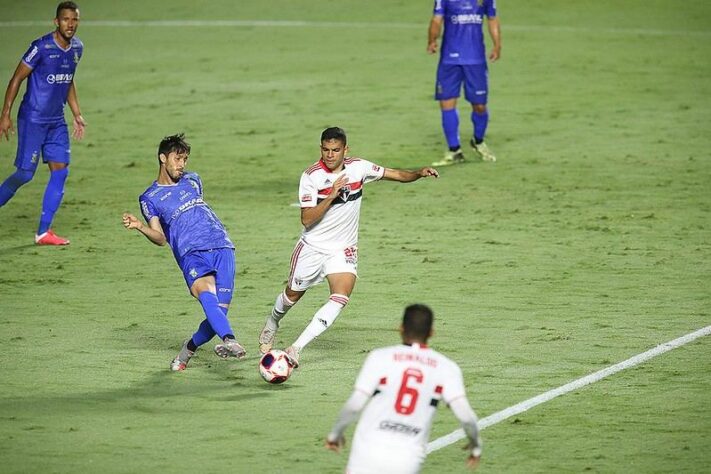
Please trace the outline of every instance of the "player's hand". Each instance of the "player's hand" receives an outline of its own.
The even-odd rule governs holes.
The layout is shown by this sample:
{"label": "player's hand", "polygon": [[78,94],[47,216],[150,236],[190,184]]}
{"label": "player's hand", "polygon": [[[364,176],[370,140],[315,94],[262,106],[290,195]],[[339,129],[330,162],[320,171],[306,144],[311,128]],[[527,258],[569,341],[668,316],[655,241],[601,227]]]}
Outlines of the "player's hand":
{"label": "player's hand", "polygon": [[470,470],[474,470],[479,466],[480,460],[480,456],[476,456],[470,455],[467,460],[466,464],[467,466]]}
{"label": "player's hand", "polygon": [[429,167],[424,167],[426,168],[422,168],[419,172],[420,177],[433,177],[438,178],[439,174],[437,170],[433,168]]}
{"label": "player's hand", "polygon": [[341,435],[341,437],[334,441],[330,441],[328,437],[326,438],[324,446],[328,449],[338,453],[340,453],[342,447],[344,447],[346,443],[345,437]]}
{"label": "player's hand", "polygon": [[123,224],[126,229],[141,229],[142,225],[141,221],[133,215],[129,213],[124,213],[122,217]]}
{"label": "player's hand", "polygon": [[500,57],[501,56],[501,52],[500,47],[493,47],[489,55],[489,59],[492,63],[493,62],[497,61]]}
{"label": "player's hand", "polygon": [[436,41],[428,43],[427,50],[428,53],[431,54],[436,54],[438,49],[438,45]]}
{"label": "player's hand", "polygon": [[339,176],[333,184],[331,191],[330,196],[334,198],[338,196],[343,188],[348,185],[348,178],[345,173]]}
{"label": "player's hand", "polygon": [[4,135],[8,142],[10,134],[15,134],[15,129],[13,125],[12,121],[9,116],[4,115],[0,117],[0,139]]}
{"label": "player's hand", "polygon": [[86,125],[87,125],[84,119],[81,115],[76,115],[73,120],[73,126],[72,137],[77,140],[81,140],[84,135]]}

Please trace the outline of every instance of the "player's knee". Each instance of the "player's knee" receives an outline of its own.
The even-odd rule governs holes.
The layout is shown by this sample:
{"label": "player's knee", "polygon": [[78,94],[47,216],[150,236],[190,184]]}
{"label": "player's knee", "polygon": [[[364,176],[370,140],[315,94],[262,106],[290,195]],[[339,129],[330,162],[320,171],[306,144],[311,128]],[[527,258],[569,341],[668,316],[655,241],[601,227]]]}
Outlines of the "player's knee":
{"label": "player's knee", "polygon": [[17,188],[31,181],[35,173],[32,171],[21,169],[17,169],[16,171],[10,178],[13,183]]}
{"label": "player's knee", "polygon": [[473,104],[473,111],[478,114],[482,114],[486,113],[487,109],[486,104]]}
{"label": "player's knee", "polygon": [[67,178],[69,173],[69,169],[70,168],[67,167],[58,169],[51,171],[51,174],[54,179],[59,179],[57,180],[65,181]]}

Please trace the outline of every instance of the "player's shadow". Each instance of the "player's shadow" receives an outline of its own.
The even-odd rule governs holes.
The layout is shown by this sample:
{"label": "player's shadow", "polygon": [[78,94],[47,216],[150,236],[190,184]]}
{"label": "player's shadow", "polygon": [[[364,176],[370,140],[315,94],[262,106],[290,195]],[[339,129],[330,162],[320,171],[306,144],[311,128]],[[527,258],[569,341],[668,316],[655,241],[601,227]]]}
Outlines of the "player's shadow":
{"label": "player's shadow", "polygon": [[25,250],[31,248],[37,247],[36,244],[23,244],[25,245],[20,245],[12,247],[4,248],[0,248],[0,256],[16,253],[19,251]]}

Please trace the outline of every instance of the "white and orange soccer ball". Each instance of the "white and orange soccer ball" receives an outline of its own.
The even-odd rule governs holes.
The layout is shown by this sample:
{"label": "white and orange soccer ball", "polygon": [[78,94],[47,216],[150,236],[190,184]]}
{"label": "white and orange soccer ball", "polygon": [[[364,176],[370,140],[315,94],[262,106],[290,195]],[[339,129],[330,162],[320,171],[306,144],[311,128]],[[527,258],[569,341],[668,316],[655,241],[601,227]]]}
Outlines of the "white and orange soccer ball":
{"label": "white and orange soccer ball", "polygon": [[283,350],[273,349],[261,356],[259,363],[259,370],[260,374],[265,381],[272,384],[280,384],[286,381],[292,373],[293,367],[289,362],[286,354]]}

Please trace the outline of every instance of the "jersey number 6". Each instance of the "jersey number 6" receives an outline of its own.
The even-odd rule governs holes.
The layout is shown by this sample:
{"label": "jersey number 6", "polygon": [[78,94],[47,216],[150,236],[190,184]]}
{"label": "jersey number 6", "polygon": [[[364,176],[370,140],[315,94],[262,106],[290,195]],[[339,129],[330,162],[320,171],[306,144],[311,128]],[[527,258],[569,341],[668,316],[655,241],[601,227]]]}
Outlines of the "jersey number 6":
{"label": "jersey number 6", "polygon": [[413,413],[415,409],[419,394],[417,388],[413,387],[414,384],[421,384],[423,380],[423,374],[419,369],[409,368],[403,372],[402,381],[395,404],[395,409],[398,414],[409,415]]}

